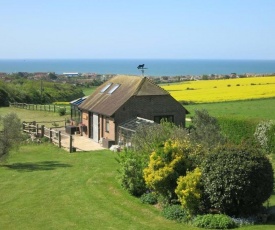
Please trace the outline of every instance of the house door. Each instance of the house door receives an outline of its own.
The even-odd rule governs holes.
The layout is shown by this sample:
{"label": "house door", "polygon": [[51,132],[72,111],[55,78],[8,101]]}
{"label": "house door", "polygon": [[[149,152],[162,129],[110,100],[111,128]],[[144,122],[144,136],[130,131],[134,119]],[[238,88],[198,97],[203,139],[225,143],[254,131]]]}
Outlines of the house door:
{"label": "house door", "polygon": [[92,133],[92,139],[97,142],[99,142],[99,118],[98,114],[93,113],[93,119],[92,117],[93,122]]}
{"label": "house door", "polygon": [[89,136],[92,140],[93,138],[93,113],[89,112]]}

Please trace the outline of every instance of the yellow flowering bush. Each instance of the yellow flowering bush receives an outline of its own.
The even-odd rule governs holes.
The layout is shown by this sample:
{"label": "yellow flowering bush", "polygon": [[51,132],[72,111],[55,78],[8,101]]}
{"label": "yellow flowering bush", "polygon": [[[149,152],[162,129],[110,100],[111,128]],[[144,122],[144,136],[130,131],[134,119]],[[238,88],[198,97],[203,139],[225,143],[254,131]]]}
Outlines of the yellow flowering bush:
{"label": "yellow flowering bush", "polygon": [[176,100],[181,101],[201,103],[212,102],[231,101],[252,99],[267,98],[275,97],[275,76],[270,77],[258,77],[242,78],[228,79],[210,80],[188,81],[183,82],[175,84],[163,85],[161,87],[168,91]]}
{"label": "yellow flowering bush", "polygon": [[194,215],[198,210],[202,191],[200,190],[201,184],[200,182],[201,178],[201,171],[198,167],[193,170],[194,171],[188,172],[187,172],[186,176],[182,176],[178,178],[177,183],[178,185],[175,191],[182,206],[187,212],[190,216]]}
{"label": "yellow flowering bush", "polygon": [[148,166],[144,170],[144,176],[145,182],[148,187],[169,200],[176,197],[174,191],[176,187],[176,182],[178,177],[185,174],[188,167],[187,153],[183,150],[188,148],[186,146],[182,146],[178,141],[173,140],[169,140],[165,142],[164,146],[151,153]]}

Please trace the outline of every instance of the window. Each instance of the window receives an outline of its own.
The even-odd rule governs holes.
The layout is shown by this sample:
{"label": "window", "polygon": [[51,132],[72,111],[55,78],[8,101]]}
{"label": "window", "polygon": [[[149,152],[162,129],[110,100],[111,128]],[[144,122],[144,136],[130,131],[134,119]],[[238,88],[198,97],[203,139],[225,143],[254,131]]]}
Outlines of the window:
{"label": "window", "polygon": [[161,116],[154,116],[154,122],[159,123],[162,121],[174,122],[174,116],[172,115],[165,115]]}
{"label": "window", "polygon": [[108,94],[112,94],[118,87],[119,89],[120,84],[115,84],[108,92]]}
{"label": "window", "polygon": [[110,126],[109,122],[110,124],[109,118],[105,118],[105,132],[109,132],[110,127],[108,126]]}
{"label": "window", "polygon": [[102,88],[100,92],[102,93],[106,91],[112,84],[113,83],[109,83],[103,88]]}

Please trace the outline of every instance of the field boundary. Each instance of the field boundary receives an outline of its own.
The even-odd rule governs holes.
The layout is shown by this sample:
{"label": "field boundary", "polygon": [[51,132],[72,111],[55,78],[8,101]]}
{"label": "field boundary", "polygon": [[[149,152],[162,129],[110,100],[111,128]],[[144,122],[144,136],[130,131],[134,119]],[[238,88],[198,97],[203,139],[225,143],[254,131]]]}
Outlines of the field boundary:
{"label": "field boundary", "polygon": [[19,108],[31,110],[44,111],[55,112],[59,112],[60,109],[65,109],[65,114],[68,111],[70,111],[69,106],[61,106],[53,104],[43,104],[45,105],[39,104],[33,104],[21,103],[13,102],[15,103],[10,103],[10,107],[14,107]]}
{"label": "field boundary", "polygon": [[70,153],[76,151],[72,144],[73,143],[73,139],[72,135],[68,134],[62,133],[60,129],[61,127],[52,128],[47,127],[44,125],[39,125],[38,123],[34,122],[23,122],[22,124],[23,128],[23,132],[24,132],[30,135],[30,138],[32,142],[37,141],[38,143],[41,142],[41,138],[45,137],[49,138],[49,141],[54,144],[58,146],[60,148],[64,147],[63,148],[67,149]]}

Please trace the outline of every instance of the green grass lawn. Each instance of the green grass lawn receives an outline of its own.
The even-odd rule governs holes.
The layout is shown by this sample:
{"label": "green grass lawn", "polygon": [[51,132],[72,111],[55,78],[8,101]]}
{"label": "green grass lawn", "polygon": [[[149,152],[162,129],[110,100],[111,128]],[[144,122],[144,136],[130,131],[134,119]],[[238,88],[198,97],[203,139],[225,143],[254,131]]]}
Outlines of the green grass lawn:
{"label": "green grass lawn", "polygon": [[[46,111],[40,111],[24,109],[12,107],[0,107],[0,116],[3,116],[7,114],[12,112],[17,114],[21,121],[30,122],[34,121],[39,122],[43,122],[39,124],[41,125],[43,124],[47,126],[47,127],[51,126],[52,121],[60,121],[55,123],[59,125],[60,126],[64,126],[65,124],[65,120],[66,120],[70,117],[69,115],[61,116],[57,113]],[[46,122],[51,122],[50,124]]]}
{"label": "green grass lawn", "polygon": [[193,117],[195,110],[206,109],[210,115],[217,117],[222,116],[231,116],[244,118],[263,119],[270,119],[275,120],[275,98],[268,99],[249,100],[243,101],[226,102],[212,103],[202,104],[186,105],[183,106],[192,114],[188,115]]}
{"label": "green grass lawn", "polygon": [[[117,179],[117,170],[118,164],[115,159],[116,154],[108,150],[78,153],[71,154],[50,144],[43,144],[39,145],[29,145],[21,146],[17,151],[12,151],[10,156],[0,167],[0,183],[1,187],[0,192],[0,229],[26,229],[30,230],[35,229],[128,229],[198,229],[187,225],[167,220],[161,216],[160,210],[153,206],[142,204],[139,199],[132,196],[122,189]],[[242,229],[274,229],[275,225],[258,225],[256,226],[250,226]]]}
{"label": "green grass lawn", "polygon": [[41,145],[36,145],[22,146],[18,151],[13,151],[9,159],[0,166],[0,182],[1,186],[0,193],[0,229],[107,229],[192,229],[191,227],[167,220],[160,215],[160,211],[156,208],[152,206],[143,204],[136,198],[131,196],[125,191],[120,186],[117,179],[117,168],[118,164],[115,159],[116,154],[108,150],[71,154],[50,144],[45,144]]}

